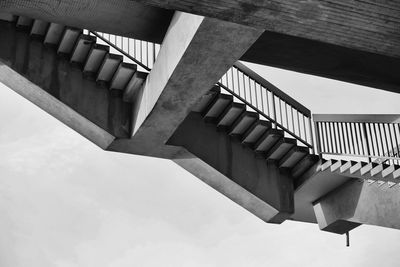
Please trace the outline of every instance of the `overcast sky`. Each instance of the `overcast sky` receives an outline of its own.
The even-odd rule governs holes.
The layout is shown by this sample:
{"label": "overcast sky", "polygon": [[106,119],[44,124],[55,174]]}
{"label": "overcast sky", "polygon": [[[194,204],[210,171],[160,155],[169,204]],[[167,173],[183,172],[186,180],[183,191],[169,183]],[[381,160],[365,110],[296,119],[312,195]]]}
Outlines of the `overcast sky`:
{"label": "overcast sky", "polygon": [[[399,266],[400,231],[363,225],[351,232],[351,248],[345,248],[345,237],[319,231],[317,225],[289,222],[278,225],[267,224],[240,207],[170,161],[103,151],[0,83],[0,267],[43,267],[162,266],[305,266],[309,267],[318,266]],[[400,95],[264,67],[251,66],[263,76],[316,113],[399,113]]]}

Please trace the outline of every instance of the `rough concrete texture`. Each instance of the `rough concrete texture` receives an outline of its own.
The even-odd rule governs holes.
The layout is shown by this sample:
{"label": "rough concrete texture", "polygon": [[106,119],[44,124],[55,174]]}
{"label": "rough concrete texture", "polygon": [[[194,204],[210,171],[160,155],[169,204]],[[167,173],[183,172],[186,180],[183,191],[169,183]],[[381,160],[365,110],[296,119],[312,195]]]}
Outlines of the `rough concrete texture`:
{"label": "rough concrete texture", "polygon": [[285,218],[279,216],[279,211],[244,188],[218,171],[216,169],[183,148],[173,161],[180,166],[197,177],[204,182],[236,203],[244,208],[264,221],[271,222],[271,220],[276,223],[281,222]]}
{"label": "rough concrete texture", "polygon": [[352,178],[346,176],[340,175],[334,172],[320,172],[321,161],[311,168],[303,175],[295,181],[295,190],[294,195],[295,209],[295,213],[291,217],[291,219],[304,222],[317,223],[317,221],[313,207],[313,203],[331,191],[337,188]]}
{"label": "rough concrete texture", "polygon": [[400,19],[400,3],[396,1],[388,1],[380,2],[369,0],[355,0],[333,1],[327,0],[285,1],[223,0],[219,1],[199,0],[173,0],[169,1],[157,0],[132,0],[132,1],[163,8],[177,10],[261,28],[266,30],[323,42],[394,57],[400,57]]}
{"label": "rough concrete texture", "polygon": [[351,229],[360,224],[367,224],[400,229],[400,200],[398,188],[383,188],[376,185],[370,185],[366,182],[361,182],[352,180],[326,195],[315,203],[314,209],[320,229],[337,233],[343,233]]}
{"label": "rough concrete texture", "polygon": [[[111,135],[120,138],[129,137],[130,128],[131,104],[124,103],[121,97],[116,97],[107,89],[99,86],[93,81],[84,78],[80,69],[72,67],[67,59],[59,57],[56,53],[56,49],[51,47],[45,47],[41,41],[30,39],[28,33],[15,30],[15,27],[10,23],[0,22],[0,58],[4,63],[36,85],[40,87],[47,93],[74,111],[78,114],[107,132]],[[8,82],[12,89],[22,92],[23,88],[16,88],[19,84],[17,83],[13,84]]]}
{"label": "rough concrete texture", "polygon": [[91,141],[103,149],[106,149],[114,140],[116,138],[109,133],[76,112],[68,106],[51,95],[16,72],[6,65],[0,60],[0,82],[4,84],[22,96],[53,116]]}
{"label": "rough concrete texture", "polygon": [[170,145],[182,146],[225,176],[267,204],[272,208],[277,210],[277,214],[271,217],[268,221],[273,222],[282,222],[294,212],[293,191],[293,182],[290,175],[279,169],[276,162],[272,162],[266,161],[264,157],[257,157],[252,149],[231,137],[224,131],[218,131],[214,124],[205,123],[200,113],[190,113],[168,142]]}
{"label": "rough concrete texture", "polygon": [[14,0],[12,1],[0,1],[0,12],[15,14],[76,27],[125,36],[157,43],[161,43],[173,14],[173,11],[164,10],[159,8],[144,5],[128,0],[84,0],[74,1],[66,0],[52,1],[30,0]]}
{"label": "rough concrete texture", "polygon": [[332,44],[266,31],[243,56],[241,60],[290,70],[303,73],[320,76],[343,81],[386,90],[400,93],[400,75],[398,75],[398,69],[400,69],[400,57],[392,57],[375,53],[368,52]]}
{"label": "rough concrete texture", "polygon": [[194,105],[246,51],[260,35],[263,31],[232,23],[177,12],[174,17],[167,33],[154,67],[147,79],[146,84],[138,95],[137,101],[134,105],[133,126],[135,130],[132,139],[118,139],[110,146],[110,150],[129,153],[170,158],[179,151],[176,147],[165,146],[166,142],[190,111]]}

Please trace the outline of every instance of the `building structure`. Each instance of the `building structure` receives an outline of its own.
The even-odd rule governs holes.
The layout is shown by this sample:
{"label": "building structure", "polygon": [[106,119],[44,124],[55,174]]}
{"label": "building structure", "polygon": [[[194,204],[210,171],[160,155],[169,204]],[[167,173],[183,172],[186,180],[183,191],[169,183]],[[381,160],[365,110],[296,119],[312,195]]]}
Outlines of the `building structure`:
{"label": "building structure", "polygon": [[0,4],[0,81],[105,150],[170,159],[266,222],[279,223],[290,220],[319,224],[322,230],[342,234],[362,224],[399,228],[398,180],[400,176],[398,157],[400,136],[399,115],[312,115],[311,111],[242,64],[240,60],[273,66],[373,87],[399,93],[400,77],[397,72],[400,62],[399,2],[379,3],[364,1],[348,1],[337,3],[326,1],[283,2],[226,1],[126,1],[87,0],[83,1],[7,1]]}

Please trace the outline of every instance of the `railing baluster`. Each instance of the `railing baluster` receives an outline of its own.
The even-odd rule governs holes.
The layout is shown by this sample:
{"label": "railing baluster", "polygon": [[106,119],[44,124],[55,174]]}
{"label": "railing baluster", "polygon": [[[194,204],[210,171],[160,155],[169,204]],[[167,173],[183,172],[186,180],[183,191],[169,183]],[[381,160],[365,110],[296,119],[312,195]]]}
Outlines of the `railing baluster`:
{"label": "railing baluster", "polygon": [[[276,121],[277,120],[276,111],[275,99],[275,95],[272,91],[272,101],[273,115],[273,119]],[[274,128],[277,128],[277,124],[275,124],[277,123],[273,124]],[[282,121],[282,113],[281,116],[281,124],[283,124]],[[280,101],[279,104],[281,107]],[[278,99],[279,101],[279,98]],[[280,112],[281,114],[281,111]]]}
{"label": "railing baluster", "polygon": [[319,128],[320,123],[318,122],[314,122],[315,130],[316,139],[317,147],[317,151],[320,157],[321,158],[322,158],[322,154],[324,151],[321,146],[321,139],[320,139],[322,135],[322,133],[320,131],[320,126]]}
{"label": "railing baluster", "polygon": [[395,125],[397,124],[393,124],[393,128],[394,134],[396,145],[397,153],[397,157],[400,157],[399,145],[397,137]]}
{"label": "railing baluster", "polygon": [[384,137],[385,135],[385,141],[387,149],[387,153],[386,153],[382,156],[385,156],[385,154],[389,156],[390,158],[390,146],[389,146],[387,134],[385,124],[382,124],[383,128],[382,132],[383,132]]}
{"label": "railing baluster", "polygon": [[395,152],[394,152],[395,150],[394,149],[393,142],[391,128],[389,127],[393,124],[388,124],[389,138],[390,142],[390,146],[393,158],[395,156]]}

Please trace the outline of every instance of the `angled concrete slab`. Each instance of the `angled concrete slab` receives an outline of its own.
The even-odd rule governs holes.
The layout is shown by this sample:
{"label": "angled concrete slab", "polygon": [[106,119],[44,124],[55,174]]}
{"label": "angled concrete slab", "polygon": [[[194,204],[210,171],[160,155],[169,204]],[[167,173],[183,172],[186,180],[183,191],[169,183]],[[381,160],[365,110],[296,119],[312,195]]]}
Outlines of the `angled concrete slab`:
{"label": "angled concrete slab", "polygon": [[0,1],[0,11],[6,13],[25,16],[30,18],[57,23],[83,29],[87,29],[119,35],[157,43],[161,43],[174,12],[169,10],[148,6],[128,0],[111,1],[97,0],[87,0],[71,1],[67,0],[51,1],[29,0],[17,0],[15,1]]}
{"label": "angled concrete slab", "polygon": [[176,157],[173,161],[180,166],[216,190],[261,219],[266,222],[270,222],[279,219],[280,214],[279,210],[264,201],[229,178],[218,171],[216,169],[183,148],[176,156]]}
{"label": "angled concrete slab", "polygon": [[366,224],[386,227],[400,229],[400,203],[399,190],[398,186],[390,188],[383,189],[376,184],[370,184],[366,182],[362,182],[351,180],[341,186],[320,199],[314,205],[314,210],[320,229],[336,233],[342,234],[361,224]]}
{"label": "angled concrete slab", "polygon": [[100,147],[105,149],[114,141],[115,137],[71,108],[67,105],[38,86],[31,82],[9,67],[0,60],[0,82],[16,92],[42,109],[82,135]]}
{"label": "angled concrete slab", "polygon": [[110,150],[115,151],[167,158],[171,158],[179,149],[175,147],[165,145],[169,138],[199,100],[245,52],[264,31],[232,23],[179,12],[176,12],[169,28],[154,66],[144,85],[135,98],[132,125],[132,139],[118,139],[110,146]]}
{"label": "angled concrete slab", "polygon": [[[170,144],[183,147],[199,159],[190,156],[187,160],[182,159],[178,161],[173,160],[179,164],[185,163],[184,168],[188,168],[196,170],[196,168],[214,169],[212,176],[222,177],[220,182],[226,184],[227,189],[222,186],[215,188],[247,209],[251,209],[245,201],[241,201],[242,198],[256,198],[262,202],[265,208],[261,211],[256,211],[262,213],[262,219],[268,222],[277,223],[281,223],[294,213],[293,190],[293,180],[289,173],[279,168],[277,162],[269,161],[262,157],[258,157],[250,147],[243,145],[240,141],[230,137],[226,131],[217,129],[216,124],[206,122],[200,113],[191,112],[168,142]],[[227,178],[235,185],[242,188],[238,196],[232,196],[230,192],[231,186],[224,182]],[[207,178],[203,173],[196,171],[192,174],[207,182]],[[212,185],[218,180],[211,180]],[[196,167],[196,162],[200,165]]]}

